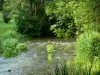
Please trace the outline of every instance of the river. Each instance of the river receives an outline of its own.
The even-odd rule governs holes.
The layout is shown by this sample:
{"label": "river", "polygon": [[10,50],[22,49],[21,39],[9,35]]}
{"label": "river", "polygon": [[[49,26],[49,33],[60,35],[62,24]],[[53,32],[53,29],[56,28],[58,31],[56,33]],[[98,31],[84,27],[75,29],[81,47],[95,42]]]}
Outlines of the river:
{"label": "river", "polygon": [[[16,57],[8,58],[0,57],[0,75],[46,75],[43,73],[47,73],[45,72],[49,71],[53,70],[53,65],[56,60],[60,60],[65,59],[63,60],[68,60],[68,58],[73,58],[74,55],[75,57],[75,52],[74,48],[75,44],[75,41],[69,41],[58,39],[41,39],[37,38],[39,39],[35,39],[31,41],[28,41],[26,42],[28,47],[27,49],[29,49],[25,52],[21,53],[17,56]],[[56,50],[56,51],[53,55],[53,61],[51,62],[48,61],[47,56],[48,54],[47,53],[46,46],[49,44],[51,44],[57,47]]]}

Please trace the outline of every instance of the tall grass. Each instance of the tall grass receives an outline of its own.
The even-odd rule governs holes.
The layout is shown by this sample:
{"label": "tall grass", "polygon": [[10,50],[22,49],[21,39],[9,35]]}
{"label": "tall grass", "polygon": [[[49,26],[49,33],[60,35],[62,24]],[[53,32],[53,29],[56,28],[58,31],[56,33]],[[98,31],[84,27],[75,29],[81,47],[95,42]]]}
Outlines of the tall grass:
{"label": "tall grass", "polygon": [[100,55],[100,34],[97,32],[92,31],[92,32],[82,34],[77,38],[76,51],[76,57],[77,61],[84,63],[86,63],[88,61],[92,63],[94,62],[95,57],[98,57],[99,59]]}
{"label": "tall grass", "polygon": [[91,66],[90,67],[87,65],[71,64],[69,65],[65,63],[64,64],[60,64],[56,63],[55,67],[53,72],[50,72],[46,75],[100,75],[100,70],[95,72],[90,72]]}

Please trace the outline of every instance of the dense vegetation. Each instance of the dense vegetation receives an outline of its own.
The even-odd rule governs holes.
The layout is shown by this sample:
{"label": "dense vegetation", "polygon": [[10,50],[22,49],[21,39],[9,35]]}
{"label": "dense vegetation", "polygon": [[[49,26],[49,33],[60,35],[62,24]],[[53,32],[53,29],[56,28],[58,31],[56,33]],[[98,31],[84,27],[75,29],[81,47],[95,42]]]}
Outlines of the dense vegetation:
{"label": "dense vegetation", "polygon": [[[76,57],[74,63],[78,65],[79,67],[81,64],[82,72],[87,70],[89,70],[87,74],[82,74],[85,75],[99,75],[100,73],[100,25],[100,1],[98,0],[9,0],[3,1],[5,0],[0,0],[0,10],[3,15],[2,17],[4,22],[6,23],[10,23],[10,20],[15,20],[15,31],[11,31],[1,35],[0,40],[1,47],[0,48],[0,52],[6,57],[16,56],[17,55],[22,51],[26,50],[27,48],[26,44],[22,43],[21,45],[19,41],[21,39],[22,35],[23,34],[31,37],[52,36],[55,34],[56,37],[59,38],[76,38]],[[56,48],[52,45],[48,45],[47,48],[48,56],[48,60],[52,61],[52,56],[53,52],[55,52],[54,48]],[[67,71],[66,71],[63,69],[66,73],[60,75],[68,75]],[[62,71],[60,68],[60,70],[56,72],[60,72]],[[59,68],[58,65],[56,69]],[[59,73],[58,73],[55,75],[59,75]],[[65,67],[64,67],[65,69],[67,68]],[[81,72],[79,73],[80,75],[81,73]]]}
{"label": "dense vegetation", "polygon": [[[0,54],[1,54],[6,57],[9,57],[16,56],[21,52],[27,50],[27,45],[25,43],[21,43],[20,40],[21,39],[23,38],[24,40],[24,36],[23,36],[20,34],[14,31],[10,30],[10,31],[5,32],[7,33],[0,34]],[[16,34],[17,34],[17,35],[16,36]]]}
{"label": "dense vegetation", "polygon": [[69,38],[77,36],[76,35],[76,30],[77,30],[76,26],[74,22],[74,18],[73,18],[71,10],[70,10],[66,1],[60,0],[58,1],[55,0],[51,1],[47,1],[46,4],[46,8],[45,9],[48,16],[49,14],[50,18],[49,16],[50,20],[54,20],[55,18],[55,22],[52,24],[51,29],[57,36],[59,38]]}

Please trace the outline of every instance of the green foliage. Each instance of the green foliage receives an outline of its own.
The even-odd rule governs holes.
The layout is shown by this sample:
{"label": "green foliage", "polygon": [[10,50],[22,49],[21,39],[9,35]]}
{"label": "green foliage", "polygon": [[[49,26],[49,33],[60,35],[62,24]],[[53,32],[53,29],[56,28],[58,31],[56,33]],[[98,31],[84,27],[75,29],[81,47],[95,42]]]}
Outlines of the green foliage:
{"label": "green foliage", "polygon": [[76,29],[77,29],[75,25],[73,15],[72,17],[72,12],[69,8],[67,3],[68,1],[61,0],[57,1],[58,0],[53,0],[51,1],[47,1],[46,6],[46,11],[47,15],[51,16],[50,17],[50,21],[51,20],[55,19],[55,21],[53,25],[51,26],[51,30],[53,30],[53,31],[57,36],[59,38],[68,38],[72,37],[70,38],[75,37],[76,33]]}
{"label": "green foliage", "polygon": [[13,30],[15,26],[15,24],[12,19],[9,23],[4,23],[2,18],[2,14],[0,12],[0,34],[2,34],[9,30]]}
{"label": "green foliage", "polygon": [[16,23],[17,31],[23,34],[26,34],[32,36],[39,36],[40,34],[40,21],[36,18],[34,17],[30,14],[28,13],[31,11],[27,10],[21,10],[18,16],[18,18],[17,16],[15,21]]}
{"label": "green foliage", "polygon": [[36,14],[37,15],[33,14],[34,15],[30,14],[30,12],[29,8],[25,7],[27,8],[20,10],[20,12],[16,18],[15,21],[16,23],[17,31],[23,34],[25,34],[33,37],[34,36],[41,36],[45,35],[49,36],[46,34],[51,34],[50,29],[49,31],[50,26],[50,22],[49,22],[48,18],[45,13],[44,8],[42,8],[38,9]]}
{"label": "green foliage", "polygon": [[[72,1],[66,0],[51,0],[53,1],[48,1],[46,5],[46,12],[48,16],[49,14],[50,18],[51,19],[55,18],[56,20],[56,21],[52,27],[51,28],[58,37],[72,37],[76,35],[80,35],[79,34],[89,30],[96,30],[100,31],[100,27],[99,26],[100,22],[99,19],[100,21],[100,16],[99,11],[100,11],[99,7],[99,3],[100,3],[98,0],[91,1],[91,0],[84,1],[84,0],[83,1],[71,0]],[[62,32],[63,34],[60,33]]]}
{"label": "green foliage", "polygon": [[100,28],[99,29],[99,24],[98,20],[100,17],[100,15],[97,15],[100,13],[96,11],[100,11],[100,9],[96,8],[98,5],[99,1],[97,0],[89,0],[83,1],[85,0],[81,1],[77,1],[73,0],[68,2],[67,1],[67,6],[71,12],[74,19],[74,22],[77,28],[77,33],[75,34],[81,34],[79,33],[87,32],[89,30],[99,30]]}
{"label": "green foliage", "polygon": [[90,30],[95,30],[96,28],[95,29],[96,25],[95,27],[96,24],[94,19],[95,15],[94,17],[95,13],[93,11],[95,10],[93,10],[95,7],[95,1],[88,0],[86,1],[76,1],[78,2],[73,1],[72,5],[73,13],[74,21],[78,29],[78,32],[82,31],[82,32]]}
{"label": "green foliage", "polygon": [[47,45],[47,52],[50,53],[55,52],[55,47],[52,45]]}
{"label": "green foliage", "polygon": [[54,52],[56,51],[54,46],[52,45],[47,45],[47,50],[48,56],[47,57],[49,61],[50,61],[54,60],[52,58]]}
{"label": "green foliage", "polygon": [[55,68],[55,75],[68,75],[67,65],[65,64],[60,66],[57,64]]}
{"label": "green foliage", "polygon": [[25,51],[27,49],[27,45],[23,43],[24,44],[19,44],[19,40],[22,40],[20,39],[25,37],[24,36],[20,34],[15,31],[9,30],[11,31],[7,31],[6,33],[0,35],[0,54],[1,54],[6,57],[8,57],[6,58],[16,56],[20,53],[19,52]]}
{"label": "green foliage", "polygon": [[88,62],[89,61],[93,63],[96,56],[97,57],[99,58],[100,56],[100,50],[99,52],[100,48],[100,34],[97,32],[88,32],[90,33],[85,33],[80,35],[77,39],[77,43],[76,48],[77,52],[76,50],[77,57],[76,55],[77,59],[77,61],[82,62]]}
{"label": "green foliage", "polygon": [[48,59],[48,61],[52,62],[53,60],[52,56],[54,55],[51,53],[49,53],[47,57]]}
{"label": "green foliage", "polygon": [[17,56],[20,52],[28,50],[27,49],[27,45],[24,43],[19,44],[18,40],[14,38],[10,38],[3,41],[3,56],[7,57],[6,58],[10,57]]}
{"label": "green foliage", "polygon": [[[74,23],[73,22],[69,23],[67,22],[68,20],[65,21],[63,22],[64,21],[60,22],[57,23],[56,21],[56,24],[52,25],[50,29],[52,29],[50,30],[54,32],[52,33],[55,33],[58,38],[71,38],[75,37],[76,32],[76,28]],[[65,23],[64,24],[64,22],[65,22]],[[72,23],[73,23],[73,24],[72,25]]]}
{"label": "green foliage", "polygon": [[8,57],[17,56],[18,52],[16,48],[17,44],[18,44],[18,40],[13,38],[14,39],[7,39],[4,41],[3,42],[3,56],[7,57],[8,59]]}
{"label": "green foliage", "polygon": [[6,10],[10,10],[10,15],[8,15],[13,17],[14,16],[16,24],[17,31],[23,34],[25,34],[29,36],[41,36],[39,35],[44,36],[48,36],[47,34],[53,35],[52,34],[50,30],[49,31],[50,25],[50,23],[47,16],[46,16],[44,8],[44,1],[38,0],[17,0],[17,1],[15,0],[11,1],[13,0],[6,0],[4,4],[4,9]]}
{"label": "green foliage", "polygon": [[24,43],[20,44],[18,44],[16,48],[17,50],[23,52],[21,51],[26,51],[27,49],[27,45]]}
{"label": "green foliage", "polygon": [[90,70],[92,68],[88,65],[90,64],[86,65],[81,64],[81,65],[73,63],[72,59],[69,63],[68,59],[66,64],[65,60],[64,63],[60,64],[62,63],[59,64],[59,62],[56,63],[53,69],[55,69],[51,71],[53,72],[47,72],[49,73],[45,75],[99,75],[100,74],[100,70],[98,70],[95,68],[96,71]]}
{"label": "green foliage", "polygon": [[2,33],[0,37],[3,39],[14,38],[15,38],[19,40],[19,39],[24,38],[24,36],[20,34],[13,30],[10,30],[8,31],[3,34]]}
{"label": "green foliage", "polygon": [[82,75],[80,74],[85,75],[92,75],[89,70],[90,70],[90,67],[86,66],[86,64],[83,68],[83,65],[77,65],[76,67],[75,65],[75,70],[73,75]]}

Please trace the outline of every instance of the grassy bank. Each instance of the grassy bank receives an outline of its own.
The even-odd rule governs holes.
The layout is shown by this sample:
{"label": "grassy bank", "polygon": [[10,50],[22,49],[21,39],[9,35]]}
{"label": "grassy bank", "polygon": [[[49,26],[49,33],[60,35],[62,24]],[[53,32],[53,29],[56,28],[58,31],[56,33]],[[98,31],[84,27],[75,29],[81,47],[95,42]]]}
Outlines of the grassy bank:
{"label": "grassy bank", "polygon": [[12,20],[8,23],[4,23],[2,16],[3,18],[1,11],[0,13],[0,34],[2,34],[9,30],[12,30],[13,29],[15,25],[14,20]]}
{"label": "grassy bank", "polygon": [[14,24],[12,24],[8,23],[10,24],[0,23],[0,34],[4,33],[9,30],[12,30],[14,28]]}

